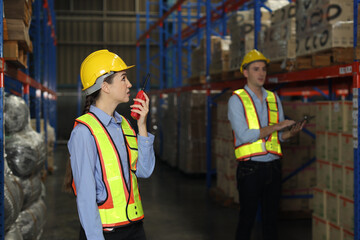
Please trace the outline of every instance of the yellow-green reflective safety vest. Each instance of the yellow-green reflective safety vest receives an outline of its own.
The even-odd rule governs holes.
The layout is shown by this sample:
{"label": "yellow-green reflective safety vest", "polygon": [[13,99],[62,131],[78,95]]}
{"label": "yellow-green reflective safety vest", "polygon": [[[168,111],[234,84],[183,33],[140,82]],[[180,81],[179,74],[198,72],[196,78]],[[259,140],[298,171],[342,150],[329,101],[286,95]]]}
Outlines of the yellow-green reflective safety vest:
{"label": "yellow-green reflective safety vest", "polygon": [[[270,153],[282,156],[281,148],[277,130],[269,136],[267,140],[263,139],[260,139],[255,142],[251,143],[246,143],[239,146],[235,146],[236,142],[235,135],[234,133],[234,138],[235,154],[237,160],[243,161],[255,156],[266,155],[264,154]],[[249,129],[260,129],[260,123],[254,103],[251,97],[248,92],[244,89],[238,89],[232,93],[237,95],[241,101],[243,105],[248,126]],[[266,100],[268,109],[268,124],[269,126],[279,123],[279,118],[278,105],[276,97],[274,93],[270,91],[265,91],[267,92],[267,96]]]}
{"label": "yellow-green reflective safety vest", "polygon": [[[135,174],[138,155],[138,146],[136,134],[126,119],[122,117],[121,127],[123,132],[124,138],[126,145],[129,168],[129,172],[125,173],[120,158],[119,154],[113,141],[109,133],[94,113],[87,113],[76,119],[76,123],[81,123],[88,127],[94,137],[96,144],[102,169],[103,179],[108,195],[104,203],[98,206],[103,228],[115,227],[129,224],[136,221],[142,220],[144,216],[141,200],[138,187],[137,178]],[[123,174],[129,174],[130,188],[128,187]],[[76,195],[75,188],[74,191]]]}

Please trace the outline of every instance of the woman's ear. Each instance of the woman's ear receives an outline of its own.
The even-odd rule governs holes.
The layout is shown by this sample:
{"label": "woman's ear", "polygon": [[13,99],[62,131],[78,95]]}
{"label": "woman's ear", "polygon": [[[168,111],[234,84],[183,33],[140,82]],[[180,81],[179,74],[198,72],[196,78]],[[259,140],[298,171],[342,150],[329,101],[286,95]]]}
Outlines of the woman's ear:
{"label": "woman's ear", "polygon": [[110,92],[109,85],[107,82],[103,82],[101,87],[102,91],[106,92],[104,93],[109,93]]}

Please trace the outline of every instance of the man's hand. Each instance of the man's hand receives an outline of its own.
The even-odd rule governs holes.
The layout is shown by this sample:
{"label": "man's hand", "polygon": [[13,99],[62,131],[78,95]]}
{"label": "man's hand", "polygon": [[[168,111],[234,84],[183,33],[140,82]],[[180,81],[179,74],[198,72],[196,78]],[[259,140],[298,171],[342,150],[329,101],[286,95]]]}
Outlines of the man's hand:
{"label": "man's hand", "polygon": [[307,121],[305,119],[304,121],[298,122],[295,124],[291,126],[290,130],[287,131],[283,133],[282,138],[285,140],[295,136],[302,130],[305,125]]}
{"label": "man's hand", "polygon": [[291,120],[285,120],[283,121],[278,123],[270,126],[265,127],[260,129],[260,134],[259,138],[261,139],[266,137],[270,135],[271,134],[276,131],[280,131],[295,124],[295,121]]}
{"label": "man's hand", "polygon": [[281,122],[278,122],[280,123],[273,125],[275,126],[275,130],[278,131],[284,130],[285,129],[296,124],[296,122],[292,120],[285,120]]}

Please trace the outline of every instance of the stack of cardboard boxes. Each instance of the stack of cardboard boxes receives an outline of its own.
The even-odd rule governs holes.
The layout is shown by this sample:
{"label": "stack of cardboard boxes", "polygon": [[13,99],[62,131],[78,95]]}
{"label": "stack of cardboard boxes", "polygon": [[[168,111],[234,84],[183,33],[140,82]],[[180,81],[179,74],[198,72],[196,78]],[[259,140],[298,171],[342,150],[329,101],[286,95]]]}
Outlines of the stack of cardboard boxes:
{"label": "stack of cardboard boxes", "polygon": [[180,97],[180,128],[179,135],[180,133],[179,144],[179,169],[185,173],[191,174],[206,173],[206,124],[205,126],[206,118],[206,95],[205,91],[200,91],[195,90],[181,93]]}
{"label": "stack of cardboard boxes", "polygon": [[296,19],[297,23],[296,28],[297,52],[297,56],[304,56],[337,47],[353,47],[353,0],[347,0],[340,1],[336,0],[325,0],[321,1],[313,0],[300,0],[296,2],[297,7],[296,12]]}
{"label": "stack of cardboard boxes", "polygon": [[211,58],[210,70],[210,74],[214,74],[229,71],[230,67],[229,50],[231,41],[230,36],[225,36],[224,38],[220,38],[219,41],[215,41],[214,47]]}
{"label": "stack of cardboard boxes", "polygon": [[29,29],[31,20],[32,10],[32,0],[4,0],[4,13],[5,17],[4,24],[4,56],[5,60],[13,63],[19,67],[23,67],[27,68],[27,54],[32,52],[33,49],[29,34]]}
{"label": "stack of cardboard boxes", "polygon": [[[192,54],[191,71],[191,75],[195,77],[202,76],[206,75],[206,38],[205,38],[201,40],[200,45],[199,47],[193,50]],[[214,53],[215,45],[219,46],[220,43],[220,51],[222,50],[221,45],[222,40],[221,37],[215,36],[211,36],[210,47],[211,55]],[[226,44],[223,44],[224,48],[225,48]],[[226,43],[226,42],[227,41],[223,42]],[[226,51],[226,49],[223,50]]]}
{"label": "stack of cardboard boxes", "polygon": [[217,134],[213,134],[213,161],[216,162],[217,178],[217,188],[221,190],[224,194],[226,196],[233,199],[237,204],[239,201],[238,192],[236,186],[236,174],[237,162],[235,159],[233,137],[231,125],[228,119],[228,101],[232,93],[227,93],[217,99],[217,109],[216,116],[214,116],[213,121],[216,122],[216,130],[213,128]]}
{"label": "stack of cardboard boxes", "polygon": [[[311,205],[311,198],[302,197],[311,194],[311,190],[316,184],[315,162],[308,164],[315,159],[315,150],[314,146],[315,142],[315,120],[310,120],[305,127],[305,131],[301,131],[298,135],[290,139],[286,142],[282,143],[283,158],[282,161],[282,172],[283,178],[287,178],[282,187],[282,196],[280,208],[284,212],[298,212],[310,214],[312,208]],[[285,118],[297,121],[303,120],[305,116],[315,116],[316,105],[314,103],[292,102],[287,102],[282,102]],[[294,172],[304,166],[307,166],[296,174]]]}
{"label": "stack of cardboard boxes", "polygon": [[161,115],[161,122],[163,130],[163,144],[162,142],[163,149],[161,158],[171,166],[178,167],[178,97],[176,93],[170,93],[166,94],[163,94],[163,99],[164,103],[162,104]]}
{"label": "stack of cardboard boxes", "polygon": [[[254,48],[254,11],[252,10],[238,12],[230,17],[228,21],[228,27],[230,34],[231,38],[230,53],[230,70],[238,70],[241,64],[243,56],[248,52]],[[266,32],[270,25],[270,13],[267,11],[261,11],[261,32]]]}
{"label": "stack of cardboard boxes", "polygon": [[[295,3],[292,3],[274,11],[271,17],[271,25],[266,32],[262,32],[259,34],[264,34],[265,36],[261,38],[260,47],[260,51],[272,62],[276,62],[285,61],[282,68],[286,69],[286,60],[294,60],[296,57],[296,20],[295,16],[296,8]],[[269,69],[272,71],[274,69]]]}
{"label": "stack of cardboard boxes", "polygon": [[353,191],[354,187],[353,152],[352,121],[352,101],[335,101],[333,102],[325,101],[323,102],[317,102],[317,116],[316,149],[317,163],[316,161],[317,177],[317,185],[313,191],[314,196],[313,203],[314,212],[313,215],[313,239],[353,239],[354,225],[354,206]]}

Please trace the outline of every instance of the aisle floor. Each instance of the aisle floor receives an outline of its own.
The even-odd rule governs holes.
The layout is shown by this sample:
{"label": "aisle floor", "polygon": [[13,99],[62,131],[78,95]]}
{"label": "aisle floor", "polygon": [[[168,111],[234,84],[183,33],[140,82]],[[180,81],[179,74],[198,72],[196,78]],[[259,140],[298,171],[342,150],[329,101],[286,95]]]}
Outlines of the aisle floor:
{"label": "aisle floor", "polygon": [[[154,172],[150,179],[142,179],[139,181],[145,215],[144,225],[148,240],[215,240],[234,239],[234,236],[237,222],[238,212],[237,207],[225,207],[220,204],[213,201],[208,193],[204,176],[196,177],[186,175],[177,170],[172,168],[158,160]],[[77,214],[75,198],[69,194],[62,192],[62,183],[68,156],[66,145],[58,145],[55,154],[55,159],[56,169],[53,174],[48,176],[45,183],[47,194],[46,198],[47,212],[47,220],[41,240],[77,240],[80,225]],[[287,239],[296,240],[311,239],[311,220],[281,220],[279,223],[279,240],[283,240]],[[259,227],[256,227],[253,235],[253,240],[261,240]]]}

